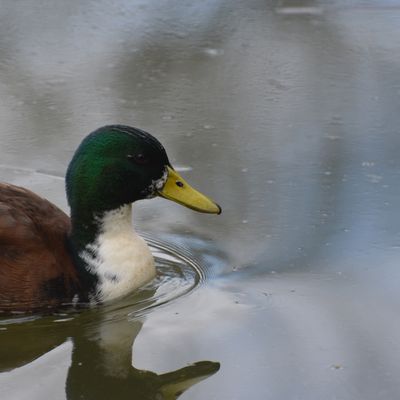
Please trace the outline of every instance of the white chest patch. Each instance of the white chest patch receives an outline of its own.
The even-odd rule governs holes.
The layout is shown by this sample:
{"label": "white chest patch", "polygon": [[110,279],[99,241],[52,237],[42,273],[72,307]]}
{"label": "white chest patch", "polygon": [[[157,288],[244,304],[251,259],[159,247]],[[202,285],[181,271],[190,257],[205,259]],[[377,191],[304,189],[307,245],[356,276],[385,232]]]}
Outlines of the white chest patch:
{"label": "white chest patch", "polygon": [[155,269],[154,260],[149,248],[146,243],[134,230],[132,226],[132,205],[125,205],[118,209],[107,212],[101,220],[101,233],[94,242],[89,245],[81,252],[80,257],[87,263],[89,271],[98,275],[99,280],[98,289],[96,296],[102,301],[107,301],[124,296],[153,279],[156,273]]}

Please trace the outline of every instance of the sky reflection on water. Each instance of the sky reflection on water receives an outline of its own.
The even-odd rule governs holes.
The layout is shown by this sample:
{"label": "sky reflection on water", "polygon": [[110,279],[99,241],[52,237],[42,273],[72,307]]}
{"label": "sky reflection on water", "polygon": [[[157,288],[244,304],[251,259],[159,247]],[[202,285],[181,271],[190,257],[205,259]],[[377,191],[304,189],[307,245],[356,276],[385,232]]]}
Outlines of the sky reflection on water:
{"label": "sky reflection on water", "polygon": [[[220,217],[199,215],[159,199],[136,206],[135,221],[142,231],[179,238],[208,265],[208,281],[193,293],[148,314],[134,345],[135,367],[163,373],[202,359],[221,362],[221,371],[183,394],[181,398],[346,399],[398,399],[400,356],[398,313],[399,298],[400,214],[398,210],[400,166],[399,103],[400,2],[395,0],[373,1],[312,0],[171,2],[125,1],[68,2],[60,5],[44,0],[26,7],[16,2],[4,2],[0,16],[1,164],[62,175],[75,148],[83,136],[102,124],[121,123],[141,127],[156,135],[165,145],[172,162],[187,167],[183,175],[221,204],[224,211]],[[0,394],[15,381],[19,384],[6,392],[9,399],[28,398],[31,379],[40,379],[57,392],[53,399],[63,399],[65,378],[71,357],[71,343],[66,341],[27,373],[23,368],[0,375]],[[66,209],[63,181],[45,175],[0,168],[0,178],[29,187]],[[56,376],[47,374],[56,364],[63,371]]]}

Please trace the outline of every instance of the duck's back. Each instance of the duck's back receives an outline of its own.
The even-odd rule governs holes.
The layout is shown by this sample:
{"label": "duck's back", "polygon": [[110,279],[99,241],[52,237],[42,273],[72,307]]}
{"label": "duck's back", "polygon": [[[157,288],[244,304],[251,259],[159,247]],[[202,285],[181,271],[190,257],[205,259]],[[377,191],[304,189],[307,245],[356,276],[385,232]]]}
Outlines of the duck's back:
{"label": "duck's back", "polygon": [[71,301],[78,288],[78,282],[77,273],[67,247],[67,237],[70,226],[69,216],[48,201],[25,189],[11,185],[0,183],[0,314],[12,311],[32,311],[57,307],[62,303]]}

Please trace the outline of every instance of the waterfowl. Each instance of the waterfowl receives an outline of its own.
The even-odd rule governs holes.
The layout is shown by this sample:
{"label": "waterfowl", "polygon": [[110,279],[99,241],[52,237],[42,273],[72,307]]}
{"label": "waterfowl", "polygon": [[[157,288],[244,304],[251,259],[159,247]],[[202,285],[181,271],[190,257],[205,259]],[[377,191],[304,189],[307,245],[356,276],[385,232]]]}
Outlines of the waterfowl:
{"label": "waterfowl", "polygon": [[194,189],[174,170],[169,161],[165,149],[158,140],[148,133],[136,128],[119,125],[110,125],[98,129],[87,136],[77,149],[68,167],[66,178],[66,193],[71,212],[70,217],[54,205],[29,190],[8,184],[0,184],[0,312],[6,313],[18,311],[27,312],[46,309],[54,309],[66,304],[87,303],[102,303],[124,296],[151,280],[155,275],[154,260],[146,243],[133,229],[131,221],[132,203],[139,200],[160,196],[200,212],[218,214],[222,211],[216,203]]}

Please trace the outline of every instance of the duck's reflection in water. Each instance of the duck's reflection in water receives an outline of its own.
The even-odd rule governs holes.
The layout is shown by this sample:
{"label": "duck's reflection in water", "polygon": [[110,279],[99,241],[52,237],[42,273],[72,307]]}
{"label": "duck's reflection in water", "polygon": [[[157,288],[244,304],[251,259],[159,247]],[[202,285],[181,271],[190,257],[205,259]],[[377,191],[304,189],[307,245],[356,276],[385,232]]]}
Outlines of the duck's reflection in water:
{"label": "duck's reflection in water", "polygon": [[135,368],[132,364],[132,351],[134,342],[144,323],[140,320],[128,318],[124,310],[108,312],[104,310],[89,310],[74,316],[73,320],[55,324],[53,318],[19,324],[5,325],[7,329],[0,332],[0,371],[8,371],[23,366],[65,342],[70,337],[73,343],[72,360],[68,371],[65,389],[67,400],[89,399],[118,399],[165,400],[176,399],[185,391],[198,382],[216,373],[219,369],[219,362],[201,361],[171,372],[160,374]]}

